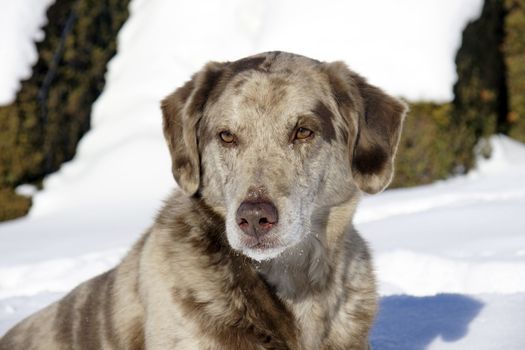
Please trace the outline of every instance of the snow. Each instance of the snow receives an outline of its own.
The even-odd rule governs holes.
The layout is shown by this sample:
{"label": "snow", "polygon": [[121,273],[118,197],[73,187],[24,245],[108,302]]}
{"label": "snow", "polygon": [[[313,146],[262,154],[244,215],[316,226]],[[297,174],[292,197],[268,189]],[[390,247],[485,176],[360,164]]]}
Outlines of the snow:
{"label": "snow", "polygon": [[525,177],[525,146],[503,136],[492,136],[492,156],[490,160],[478,159],[478,168],[467,175],[436,183],[432,185],[400,190],[390,190],[379,196],[368,196],[360,207],[355,219],[358,227],[372,243],[375,252],[380,280],[384,282],[382,293],[400,292],[418,296],[439,293],[513,293],[525,291],[525,279],[516,276],[525,276],[525,187],[522,182]]}
{"label": "snow", "polygon": [[467,349],[486,350],[490,349],[511,350],[523,349],[525,344],[525,332],[523,332],[523,323],[525,319],[525,311],[515,309],[525,305],[525,293],[507,295],[487,294],[473,296],[458,294],[440,294],[431,296],[419,297],[400,295],[383,297],[380,304],[381,311],[378,316],[375,327],[372,333],[372,345],[374,349],[383,350],[419,350],[423,349],[434,350],[463,350]]}
{"label": "snow", "polygon": [[[460,43],[462,27],[481,13],[482,0],[406,0],[394,1],[382,0],[354,1],[324,0],[320,6],[318,0],[240,0],[176,2],[165,0],[134,0],[131,4],[132,14],[139,14],[119,37],[125,44],[119,47],[135,58],[112,70],[111,75],[141,76],[149,84],[135,85],[135,92],[146,98],[165,94],[165,84],[177,85],[207,60],[234,59],[259,51],[281,50],[300,53],[323,60],[344,60],[374,83],[393,93],[412,99],[450,100],[452,96],[452,85],[456,79],[454,56]],[[20,81],[30,77],[31,68],[37,59],[35,40],[43,40],[42,26],[46,23],[45,12],[54,0],[0,0],[0,106],[11,103],[20,87]]]}
{"label": "snow", "polygon": [[0,78],[0,106],[9,104],[13,101],[17,91],[21,88],[20,81],[29,78],[31,74],[31,68],[36,62],[38,57],[35,42],[43,39],[44,33],[41,29],[46,23],[45,13],[47,9],[55,0],[0,0]]}
{"label": "snow", "polygon": [[[159,100],[182,83],[208,59],[231,60],[261,51],[278,49],[297,52],[323,60],[343,59],[353,68],[390,92],[412,98],[450,99],[454,74],[453,58],[460,39],[461,28],[481,10],[481,0],[417,0],[350,2],[326,0],[321,7],[310,1],[244,0],[177,2],[166,0],[132,0],[131,16],[119,34],[118,53],[109,65],[106,88],[94,106],[92,120],[93,129],[81,141],[76,158],[44,180],[44,190],[34,195],[34,205],[28,217],[0,225],[0,334],[27,315],[57,299],[80,282],[114,266],[131,245],[150,224],[162,201],[175,186],[170,173],[170,160],[161,132]],[[394,190],[363,198],[355,220],[357,227],[370,243],[375,261],[381,296],[381,309],[372,334],[372,343],[378,349],[525,349],[523,326],[525,318],[525,146],[502,136],[494,136],[490,141],[494,152],[490,160],[479,160],[478,168],[469,174],[417,188]],[[0,67],[9,72],[0,87],[11,99],[21,72],[29,67],[29,54],[15,66],[2,54]],[[15,52],[22,52],[35,33],[34,21],[22,29],[13,21],[0,24],[23,36],[15,41],[0,41]],[[36,19],[48,2],[41,0],[31,13]],[[23,8],[31,4],[30,0],[12,2]],[[22,187],[18,192],[31,194],[32,188]],[[0,6],[8,8],[6,0]]]}

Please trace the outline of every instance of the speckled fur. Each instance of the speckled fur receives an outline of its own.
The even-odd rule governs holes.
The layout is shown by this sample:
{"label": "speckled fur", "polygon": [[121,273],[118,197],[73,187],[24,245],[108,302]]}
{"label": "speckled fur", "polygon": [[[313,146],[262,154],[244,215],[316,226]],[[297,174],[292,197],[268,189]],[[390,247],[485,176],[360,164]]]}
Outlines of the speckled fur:
{"label": "speckled fur", "polygon": [[[173,161],[173,173],[181,189],[170,196],[153,225],[116,268],[80,285],[64,298],[19,323],[0,340],[0,350],[75,349],[305,349],[367,349],[369,331],[377,308],[377,297],[370,255],[366,244],[353,227],[352,220],[361,191],[375,193],[384,189],[392,177],[394,159],[406,106],[371,85],[340,62],[326,63],[289,53],[269,52],[232,62],[210,62],[188,82],[163,101],[164,132]],[[267,248],[249,248],[233,217],[239,204],[245,199],[273,201],[279,213],[279,221],[269,234],[273,241]],[[300,126],[313,130],[313,137],[304,142],[293,142],[293,131]],[[234,144],[224,145],[216,135],[226,129],[237,137]]]}

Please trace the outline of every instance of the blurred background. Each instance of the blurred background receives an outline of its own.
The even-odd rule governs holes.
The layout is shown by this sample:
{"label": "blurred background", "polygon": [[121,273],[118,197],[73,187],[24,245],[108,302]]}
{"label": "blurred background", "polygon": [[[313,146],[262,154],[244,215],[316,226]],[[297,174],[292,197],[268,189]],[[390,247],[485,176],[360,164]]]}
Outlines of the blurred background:
{"label": "blurred background", "polygon": [[[325,61],[341,60],[376,85],[411,104],[397,157],[395,178],[387,193],[365,198],[355,221],[375,251],[383,307],[372,340],[382,349],[460,348],[465,349],[516,349],[525,344],[525,336],[516,330],[506,343],[497,342],[502,326],[508,331],[525,320],[525,312],[518,313],[512,305],[525,306],[525,190],[525,60],[525,0],[301,0],[186,0],[0,0],[0,222],[0,293],[0,333],[18,319],[62,295],[75,284],[115,264],[130,245],[150,224],[162,201],[176,185],[171,175],[170,161],[161,130],[160,100],[180,85],[209,60],[234,60],[263,51],[277,50],[293,52]],[[408,330],[399,326],[406,323],[421,325]],[[499,321],[502,314],[508,315],[504,326]],[[470,324],[474,336],[466,336]],[[438,297],[439,293],[458,293]],[[485,325],[474,326],[476,319]]]}
{"label": "blurred background", "polygon": [[328,1],[321,5],[312,1],[268,1],[258,0],[182,3],[157,0],[114,0],[110,1],[70,0],[2,0],[1,4],[0,111],[0,222],[25,215],[31,206],[31,190],[26,185],[16,192],[17,185],[30,184],[41,190],[44,177],[54,172],[77,154],[80,140],[90,129],[107,128],[102,123],[120,123],[121,130],[105,135],[106,139],[97,140],[98,148],[113,152],[119,137],[141,138],[150,132],[160,138],[158,101],[185,80],[207,60],[232,60],[265,50],[281,50],[295,52],[323,60],[343,60],[374,83],[407,100],[411,106],[397,161],[397,171],[392,188],[425,184],[465,172],[473,167],[476,151],[490,156],[490,145],[482,142],[487,136],[500,133],[525,142],[525,18],[522,0],[476,0]]}

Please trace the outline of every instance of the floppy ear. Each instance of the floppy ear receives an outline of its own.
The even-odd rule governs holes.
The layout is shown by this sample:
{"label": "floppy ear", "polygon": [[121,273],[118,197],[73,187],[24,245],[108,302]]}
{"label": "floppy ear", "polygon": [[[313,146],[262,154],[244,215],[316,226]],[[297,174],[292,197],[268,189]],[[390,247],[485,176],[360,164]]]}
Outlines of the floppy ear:
{"label": "floppy ear", "polygon": [[[330,80],[334,94],[344,118],[357,118],[357,134],[353,144],[350,144],[352,174],[355,182],[362,191],[373,194],[384,190],[391,181],[394,171],[394,160],[400,138],[403,122],[408,108],[405,103],[385,93],[380,89],[367,83],[365,79],[350,70],[341,61],[330,64],[329,72],[332,76]],[[337,85],[335,90],[333,84]]]}
{"label": "floppy ear", "polygon": [[185,193],[190,196],[196,193],[200,184],[200,159],[197,141],[197,127],[202,115],[207,101],[222,73],[223,63],[210,62],[199,72],[194,75],[191,79],[162,101],[161,106],[163,117],[163,131],[172,159],[172,170],[175,180]]}

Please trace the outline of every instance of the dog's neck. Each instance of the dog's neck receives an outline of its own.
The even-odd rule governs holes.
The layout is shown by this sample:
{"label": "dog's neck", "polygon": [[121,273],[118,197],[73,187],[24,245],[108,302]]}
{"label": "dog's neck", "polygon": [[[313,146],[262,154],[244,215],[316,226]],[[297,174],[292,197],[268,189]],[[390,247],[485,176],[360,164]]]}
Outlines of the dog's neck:
{"label": "dog's neck", "polygon": [[322,292],[323,289],[328,288],[333,281],[336,264],[340,263],[340,251],[345,237],[352,228],[352,220],[358,200],[357,195],[340,205],[329,208],[331,209],[318,210],[312,215],[311,226],[311,231],[303,241],[284,252],[279,256],[273,259],[256,263],[256,268],[268,283],[274,288],[280,297],[291,300],[299,300],[312,294]]}

